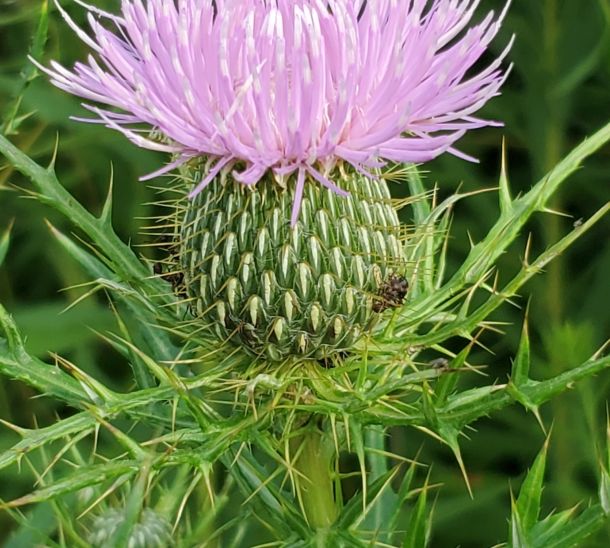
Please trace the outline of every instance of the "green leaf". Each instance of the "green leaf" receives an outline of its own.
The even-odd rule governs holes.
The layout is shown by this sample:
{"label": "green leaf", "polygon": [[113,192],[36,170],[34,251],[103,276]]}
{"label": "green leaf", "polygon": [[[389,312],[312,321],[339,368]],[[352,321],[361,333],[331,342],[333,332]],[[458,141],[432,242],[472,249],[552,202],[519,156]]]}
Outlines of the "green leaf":
{"label": "green leaf", "polygon": [[[413,336],[413,326],[425,321],[429,317],[430,311],[441,312],[466,286],[475,285],[483,280],[497,260],[517,237],[527,221],[534,213],[544,211],[549,200],[560,187],[580,166],[583,161],[610,140],[610,124],[608,124],[578,146],[539,181],[523,196],[513,201],[510,215],[501,215],[482,241],[473,246],[467,257],[458,270],[447,283],[431,292],[427,292],[416,300],[410,300],[394,324],[394,335],[398,338],[405,336],[402,344],[421,344],[430,345],[447,339],[452,332],[445,329],[435,330],[428,338]],[[531,264],[509,285],[510,289],[498,292],[496,302],[498,306],[504,302],[508,296],[512,296],[517,289],[544,265],[557,256],[559,249],[554,246],[539,258],[534,269]],[[594,217],[597,221],[609,208],[605,207]],[[574,230],[571,236],[581,236],[580,230]],[[563,239],[563,249],[572,242]],[[485,318],[489,313],[488,309],[481,317]],[[475,326],[481,321],[480,315]]]}
{"label": "green leaf", "polygon": [[513,363],[511,378],[513,384],[518,387],[529,380],[530,362],[530,341],[529,339],[527,313],[526,315],[522,330],[521,338],[517,354]]}
{"label": "green leaf", "polygon": [[141,469],[141,463],[134,460],[122,460],[116,459],[103,464],[82,467],[73,471],[65,478],[17,499],[7,502],[0,502],[0,509],[13,508],[48,500],[72,493],[84,488],[106,482],[110,480],[115,481],[120,478],[134,475]]}
{"label": "green leaf", "polygon": [[100,221],[110,229],[112,230],[112,224],[113,202],[113,170],[110,177],[110,181],[105,202],[100,217]]}
{"label": "green leaf", "polygon": [[22,457],[30,452],[40,448],[47,444],[64,438],[68,438],[77,434],[89,431],[93,432],[97,423],[94,416],[87,412],[83,412],[73,416],[56,422],[49,426],[30,430],[18,428],[6,424],[11,428],[17,431],[21,435],[22,440],[9,449],[0,454],[0,469],[19,462]]}
{"label": "green leaf", "polygon": [[544,540],[544,539],[560,533],[564,528],[569,527],[570,521],[574,518],[579,508],[577,506],[564,511],[551,514],[534,526],[530,535],[534,543],[541,544]]}
{"label": "green leaf", "polygon": [[427,495],[429,487],[427,479],[418,498],[415,506],[411,514],[408,525],[407,532],[402,544],[403,548],[425,548],[428,542],[430,518],[428,514],[427,505]]}
{"label": "green leaf", "polygon": [[606,515],[600,504],[598,504],[585,509],[580,515],[566,523],[563,527],[557,527],[547,533],[543,531],[536,535],[532,535],[531,542],[532,548],[573,548],[585,545],[582,543],[589,537],[597,532],[607,521]]}
{"label": "green leaf", "polygon": [[456,356],[451,361],[448,366],[449,372],[441,377],[436,385],[434,392],[435,406],[438,407],[443,405],[447,399],[454,391],[457,386],[459,377],[455,372],[461,369],[466,365],[466,361],[475,343],[471,342]]}
{"label": "green leaf", "polygon": [[[375,501],[368,513],[363,527],[367,530],[377,531],[377,536],[380,541],[386,539],[390,530],[388,530],[388,522],[400,508],[397,508],[398,498],[390,486],[375,497]],[[366,448],[366,458],[370,470],[369,475],[370,481],[373,482],[382,477],[388,473],[388,457],[385,451],[385,441],[387,434],[386,430],[380,426],[369,426],[364,429],[364,433]]]}
{"label": "green leaf", "polygon": [[[441,343],[454,336],[471,338],[470,333],[479,328],[489,315],[500,306],[506,303],[507,299],[517,294],[519,289],[533,277],[541,272],[548,264],[559,256],[606,215],[610,210],[609,202],[585,222],[573,230],[561,240],[550,247],[531,262],[525,263],[520,271],[503,288],[493,290],[486,302],[473,311],[469,312],[467,317],[457,316],[454,320],[423,334],[419,334],[414,330],[412,325],[404,331],[398,328],[394,329],[395,339],[401,340],[400,349],[406,345],[429,346]],[[452,306],[483,283],[489,272],[481,272],[479,279],[472,279],[473,286],[468,290],[461,293],[456,288],[457,294],[452,292],[449,300],[445,302],[436,302],[436,295],[441,295],[448,286],[445,286],[431,297],[415,302],[411,301],[400,317],[405,321],[417,311],[422,303],[426,302],[428,306],[435,306],[438,314],[448,306]],[[379,342],[387,352],[396,345],[394,341],[380,341]],[[410,318],[409,323],[419,323],[425,321],[425,317],[415,317]],[[430,302],[430,298],[434,298],[434,302]]]}
{"label": "green leaf", "polygon": [[503,140],[502,147],[502,155],[501,172],[499,182],[499,194],[501,215],[510,215],[512,210],[513,201],[511,195],[508,174],[507,156],[506,147],[506,142]]}
{"label": "green leaf", "polygon": [[[446,405],[437,411],[439,418],[460,425],[469,424],[481,417],[486,416],[507,406],[516,401],[510,393],[509,387],[498,385],[472,389],[450,397]],[[610,367],[610,356],[594,360],[590,360],[555,377],[544,381],[530,381],[520,389],[534,405],[539,405],[549,400],[556,395],[565,391],[578,381],[592,376]]]}
{"label": "green leaf", "polygon": [[606,422],[605,458],[601,458],[601,476],[599,490],[599,495],[600,503],[605,513],[610,517],[610,417],[607,417]]}
{"label": "green leaf", "polygon": [[[130,292],[128,287],[123,291],[113,291],[114,296],[125,305],[133,317],[134,328],[133,333],[128,330],[128,324],[116,314],[120,330],[127,341],[134,344],[145,353],[148,349],[156,361],[171,362],[179,353],[180,349],[173,344],[166,330],[162,329],[158,324],[154,313]],[[58,230],[49,225],[53,234],[61,245],[84,269],[91,276],[97,279],[100,284],[104,280],[118,284],[118,279],[101,261]],[[131,357],[131,363],[138,386],[144,388],[155,386],[154,380],[147,367],[129,346],[127,350]]]}
{"label": "green leaf", "polygon": [[396,540],[397,530],[399,527],[399,521],[402,515],[402,510],[407,501],[412,495],[412,486],[415,474],[418,465],[414,460],[410,465],[403,478],[396,498],[396,506],[391,516],[389,523],[388,529],[393,536],[393,540]]}
{"label": "green leaf", "polygon": [[535,460],[522,485],[516,503],[515,510],[518,515],[520,524],[526,536],[537,522],[540,512],[541,502],[546,464],[546,460],[548,449],[549,439],[547,438],[545,444]]}
{"label": "green leaf", "polygon": [[[8,355],[13,353],[20,352],[24,350],[22,337],[13,320],[4,307],[0,303],[0,360],[4,357],[8,358]],[[1,346],[3,337],[6,345],[6,351]]]}
{"label": "green leaf", "polygon": [[84,270],[88,274],[94,278],[103,278],[118,281],[111,270],[98,258],[90,252],[86,250],[56,228],[50,222],[46,222],[52,234],[61,246]]}
{"label": "green leaf", "polygon": [[583,540],[595,533],[607,520],[607,516],[602,504],[597,504],[588,508],[576,516],[577,507],[558,513],[552,514],[543,520],[539,522],[543,484],[549,441],[548,437],[543,447],[526,477],[521,487],[518,499],[512,502],[512,509],[509,546],[516,548],[569,548],[583,545]]}
{"label": "green leaf", "polygon": [[408,168],[407,180],[411,196],[421,196],[422,198],[415,201],[413,205],[414,215],[414,220],[417,225],[425,223],[431,212],[429,201],[423,197],[427,194],[427,190],[423,184],[419,171],[416,166],[410,165]]}
{"label": "green leaf", "polygon": [[[336,523],[336,527],[347,529],[355,527],[364,522],[370,510],[374,508],[376,504],[386,492],[392,492],[391,483],[397,474],[399,467],[394,467],[386,472],[368,485],[366,491],[367,499],[364,498],[364,491],[360,490],[346,503]],[[389,532],[388,527],[387,521],[373,531],[385,531]],[[367,526],[363,527],[368,530]]]}
{"label": "green leaf", "polygon": [[155,386],[156,384],[154,375],[149,366],[150,362],[142,358],[141,354],[133,349],[142,347],[134,344],[130,337],[130,334],[125,324],[117,313],[117,319],[120,331],[128,344],[124,345],[130,358],[129,363],[133,372],[135,382],[139,388],[150,388]]}
{"label": "green leaf", "polygon": [[238,453],[235,449],[230,449],[224,453],[221,459],[244,494],[252,504],[253,511],[259,518],[272,523],[278,538],[288,538],[292,533],[296,533],[302,538],[307,538],[310,533],[310,529],[300,512],[291,500],[269,480],[269,474],[247,450],[242,450]]}
{"label": "green leaf", "polygon": [[132,283],[137,287],[145,289],[150,298],[163,303],[167,298],[166,285],[158,279],[150,278],[150,272],[127,245],[120,240],[113,230],[109,230],[107,225],[87,211],[60,183],[52,169],[44,169],[16,147],[5,137],[0,134],[0,151],[15,168],[30,178],[39,194],[39,199],[52,206],[88,235],[108,260],[114,270],[122,280]]}
{"label": "green leaf", "polygon": [[363,511],[363,518],[366,513],[366,506],[368,499],[368,483],[366,465],[366,460],[363,434],[364,426],[355,420],[350,420],[349,424],[352,449],[355,453],[359,464],[361,480]]}
{"label": "green leaf", "polygon": [[92,401],[86,389],[76,380],[57,367],[49,365],[29,355],[25,350],[18,329],[4,308],[0,304],[0,327],[4,332],[6,345],[3,349],[1,334],[0,330],[0,373],[12,378],[22,381],[43,393],[80,407],[84,402]]}
{"label": "green leaf", "polygon": [[520,516],[516,508],[516,504],[511,495],[511,504],[512,508],[510,526],[510,532],[509,536],[510,540],[508,544],[509,548],[530,548],[521,521]]}

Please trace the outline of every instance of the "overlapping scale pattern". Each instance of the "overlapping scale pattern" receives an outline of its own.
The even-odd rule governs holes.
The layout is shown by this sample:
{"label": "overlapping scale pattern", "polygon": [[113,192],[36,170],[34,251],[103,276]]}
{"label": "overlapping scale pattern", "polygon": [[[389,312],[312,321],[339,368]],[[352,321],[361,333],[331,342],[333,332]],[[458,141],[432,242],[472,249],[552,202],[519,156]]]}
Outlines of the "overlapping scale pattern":
{"label": "overlapping scale pattern", "polygon": [[398,218],[385,181],[370,179],[356,172],[341,175],[341,186],[350,194],[345,198],[315,183],[306,184],[298,223],[292,226],[290,216],[294,198],[290,189],[283,189],[270,177],[253,187],[246,187],[229,177],[217,178],[206,191],[186,202],[179,221],[181,231],[177,238],[179,260],[193,314],[209,324],[221,339],[235,337],[255,353],[277,360],[293,355],[324,358],[335,352],[348,349],[371,325],[377,315],[374,310],[380,286],[392,275],[405,270]]}

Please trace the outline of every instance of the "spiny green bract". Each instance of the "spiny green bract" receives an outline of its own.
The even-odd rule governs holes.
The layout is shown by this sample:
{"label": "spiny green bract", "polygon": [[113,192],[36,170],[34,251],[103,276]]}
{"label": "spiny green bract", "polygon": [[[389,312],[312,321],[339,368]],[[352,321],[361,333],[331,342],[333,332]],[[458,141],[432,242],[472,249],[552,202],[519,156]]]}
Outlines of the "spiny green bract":
{"label": "spiny green bract", "polygon": [[[298,222],[291,227],[290,219],[294,198],[294,186],[290,183],[284,187],[270,177],[253,187],[248,187],[233,180],[229,175],[218,178],[192,200],[185,196],[191,185],[185,185],[184,199],[176,204],[178,230],[174,241],[176,269],[182,272],[184,289],[190,301],[192,313],[212,328],[221,340],[233,337],[256,353],[276,361],[291,356],[323,358],[335,352],[348,350],[372,325],[381,310],[401,303],[383,296],[384,284],[393,284],[404,271],[404,259],[399,222],[385,181],[337,169],[335,182],[349,192],[349,196],[342,197],[312,181],[306,184]],[[196,182],[202,176],[191,167],[185,175]]]}

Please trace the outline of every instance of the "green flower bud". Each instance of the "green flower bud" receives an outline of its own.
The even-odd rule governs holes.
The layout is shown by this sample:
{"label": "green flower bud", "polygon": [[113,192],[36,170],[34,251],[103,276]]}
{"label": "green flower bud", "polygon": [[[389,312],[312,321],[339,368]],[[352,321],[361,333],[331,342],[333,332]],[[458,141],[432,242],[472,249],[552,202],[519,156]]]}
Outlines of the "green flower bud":
{"label": "green flower bud", "polygon": [[229,176],[219,177],[193,199],[186,199],[177,207],[179,231],[176,241],[176,260],[184,277],[184,289],[190,300],[192,313],[209,327],[221,339],[233,338],[253,351],[274,360],[280,360],[292,355],[322,359],[335,352],[345,351],[372,326],[379,312],[388,306],[401,304],[395,300],[384,301],[383,286],[404,273],[404,261],[399,222],[384,179],[372,180],[354,171],[334,181],[350,194],[345,198],[317,183],[306,184],[298,222],[291,226],[291,211],[295,197],[293,184],[283,188],[270,176],[252,188],[236,182]]}

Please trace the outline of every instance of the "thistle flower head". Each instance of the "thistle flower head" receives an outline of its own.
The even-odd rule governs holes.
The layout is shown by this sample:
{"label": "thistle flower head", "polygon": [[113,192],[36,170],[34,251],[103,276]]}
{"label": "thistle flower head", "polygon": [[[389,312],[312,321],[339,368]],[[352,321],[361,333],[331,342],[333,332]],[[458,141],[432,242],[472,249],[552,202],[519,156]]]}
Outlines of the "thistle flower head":
{"label": "thistle flower head", "polygon": [[216,162],[190,194],[198,194],[223,168],[232,169],[235,180],[253,186],[270,170],[279,178],[297,171],[293,225],[299,208],[306,175],[339,193],[343,193],[326,175],[337,162],[346,161],[360,171],[381,165],[384,160],[415,163],[427,161],[446,151],[461,154],[451,147],[467,130],[495,123],[474,117],[477,110],[498,92],[506,74],[500,63],[505,54],[474,75],[471,70],[487,49],[499,28],[504,14],[488,13],[481,22],[469,27],[480,0],[123,0],[120,14],[113,15],[88,5],[90,33],[79,28],[58,5],[66,20],[95,53],[70,71],[54,61],[46,70],[57,87],[87,100],[96,120],[123,133],[138,146],[173,153],[176,161],[148,177],[159,175],[192,158],[203,156]]}

